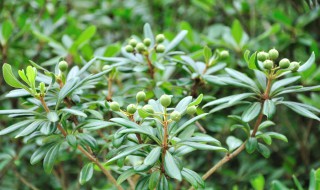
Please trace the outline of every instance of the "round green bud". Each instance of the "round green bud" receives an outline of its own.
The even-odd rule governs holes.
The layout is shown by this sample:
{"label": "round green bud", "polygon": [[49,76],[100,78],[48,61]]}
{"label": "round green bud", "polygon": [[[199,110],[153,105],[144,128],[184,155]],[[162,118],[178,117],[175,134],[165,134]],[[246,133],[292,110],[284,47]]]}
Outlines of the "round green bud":
{"label": "round green bud", "polygon": [[273,61],[269,60],[265,60],[263,63],[263,67],[268,70],[271,70],[273,67]]}
{"label": "round green bud", "polygon": [[269,58],[273,60],[277,59],[279,55],[279,52],[277,50],[273,48],[274,49],[270,49],[268,53],[269,54]]}
{"label": "round green bud", "polygon": [[67,62],[63,60],[64,61],[60,61],[58,65],[59,66],[59,70],[63,72],[67,70],[68,66],[68,63]]}
{"label": "round green bud", "polygon": [[112,102],[109,104],[112,111],[120,111],[120,107],[118,103],[116,102]]}
{"label": "round green bud", "polygon": [[126,45],[125,48],[126,52],[131,53],[135,50],[134,49],[133,46],[129,45]]}
{"label": "round green bud", "polygon": [[161,45],[157,45],[156,50],[157,53],[163,53],[165,50],[165,46],[164,46],[160,44]]}
{"label": "round green bud", "polygon": [[153,114],[154,112],[154,110],[152,106],[150,105],[145,105],[144,107],[143,105],[143,110],[147,112],[148,113]]}
{"label": "round green bud", "polygon": [[136,105],[133,104],[129,104],[127,107],[127,112],[131,114],[134,114],[135,113],[137,109]]}
{"label": "round green bud", "polygon": [[146,95],[144,91],[141,91],[136,94],[136,98],[137,102],[141,102],[145,100],[146,99]]}
{"label": "round green bud", "polygon": [[133,46],[131,47],[136,47],[137,43],[138,42],[134,39],[132,39],[129,41],[129,45]]}
{"label": "round green bud", "polygon": [[156,37],[156,41],[157,43],[161,43],[165,40],[165,36],[162,34],[158,34]]}
{"label": "round green bud", "polygon": [[280,60],[279,65],[281,69],[285,69],[289,67],[290,66],[290,62],[289,59],[285,58]]}
{"label": "round green bud", "polygon": [[181,119],[181,115],[180,112],[176,111],[174,111],[170,114],[170,118],[174,121],[179,121]]}
{"label": "round green bud", "polygon": [[144,44],[140,42],[140,43],[137,44],[136,47],[137,48],[138,52],[142,52],[146,49]]}
{"label": "round green bud", "polygon": [[290,68],[292,72],[295,72],[299,69],[300,65],[298,62],[291,62],[290,64]]}
{"label": "round green bud", "polygon": [[163,107],[168,107],[171,103],[171,97],[168,95],[165,94],[160,97],[160,102]]}
{"label": "round green bud", "polygon": [[145,46],[149,47],[151,44],[151,39],[149,38],[145,38],[143,42]]}
{"label": "round green bud", "polygon": [[221,59],[225,59],[229,57],[229,52],[225,50],[224,50],[220,52],[220,57]]}
{"label": "round green bud", "polygon": [[110,69],[110,65],[104,65],[102,68],[103,71]]}
{"label": "round green bud", "polygon": [[258,60],[263,62],[264,61],[268,59],[269,55],[269,54],[263,51],[261,53],[260,51],[257,55],[257,58]]}
{"label": "round green bud", "polygon": [[191,106],[187,108],[186,113],[191,115],[195,113],[197,111],[197,107],[195,106]]}

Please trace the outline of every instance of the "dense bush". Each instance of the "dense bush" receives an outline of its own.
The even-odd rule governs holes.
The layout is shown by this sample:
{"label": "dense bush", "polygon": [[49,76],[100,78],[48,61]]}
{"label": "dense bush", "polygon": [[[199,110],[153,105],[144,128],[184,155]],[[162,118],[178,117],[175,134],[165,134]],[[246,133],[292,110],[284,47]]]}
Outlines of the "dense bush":
{"label": "dense bush", "polygon": [[[194,1],[182,3],[171,1],[131,1],[120,4],[115,1],[77,1],[30,1],[23,2],[3,1],[0,9],[3,20],[0,32],[2,72],[1,89],[0,115],[9,115],[1,118],[0,189],[156,189],[186,189],[190,188],[207,189],[279,189],[298,188],[320,189],[318,151],[319,128],[320,70],[314,63],[318,60],[318,40],[316,23],[320,21],[317,1],[304,2],[276,1],[272,4],[264,1],[249,2],[245,1],[224,2],[204,1]],[[177,6],[176,10],[165,8],[169,6]]]}

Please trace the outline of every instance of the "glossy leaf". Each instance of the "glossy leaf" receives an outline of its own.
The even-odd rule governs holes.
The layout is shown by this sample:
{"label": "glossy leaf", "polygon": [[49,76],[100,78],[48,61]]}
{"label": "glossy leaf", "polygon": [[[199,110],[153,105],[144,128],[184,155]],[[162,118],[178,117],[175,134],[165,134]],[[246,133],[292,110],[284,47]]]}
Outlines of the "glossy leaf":
{"label": "glossy leaf", "polygon": [[260,112],[261,108],[261,104],[258,102],[254,102],[256,103],[251,104],[251,106],[244,111],[242,115],[242,120],[245,122],[249,122],[255,118],[256,117],[257,117]]}
{"label": "glossy leaf", "polygon": [[164,163],[164,167],[167,174],[168,175],[173,178],[178,180],[179,181],[183,180],[182,179],[181,172],[176,163],[173,157],[170,153],[169,151],[166,151],[165,159]]}
{"label": "glossy leaf", "polygon": [[80,184],[82,185],[89,181],[92,178],[93,174],[93,163],[89,163],[84,166],[83,167],[80,172],[79,181]]}

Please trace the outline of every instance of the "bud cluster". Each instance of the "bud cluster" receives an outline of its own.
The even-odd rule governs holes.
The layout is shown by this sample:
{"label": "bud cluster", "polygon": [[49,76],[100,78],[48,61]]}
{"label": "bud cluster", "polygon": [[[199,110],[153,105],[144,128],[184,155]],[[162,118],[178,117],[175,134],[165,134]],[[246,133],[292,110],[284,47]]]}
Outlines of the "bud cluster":
{"label": "bud cluster", "polygon": [[[138,42],[137,40],[132,38],[133,39],[130,39],[128,44],[125,47],[126,52],[131,53],[141,53],[141,54],[147,51],[148,47],[150,47],[152,40],[149,38],[144,38],[142,42]],[[158,34],[155,39],[156,43],[154,47],[152,48],[158,53],[163,53],[165,50],[165,46],[161,44],[165,40],[165,36],[162,34]]]}
{"label": "bud cluster", "polygon": [[268,50],[268,53],[263,51],[259,52],[258,51],[257,58],[258,60],[264,63],[263,64],[264,69],[268,70],[277,69],[288,69],[292,71],[293,72],[297,71],[299,69],[300,65],[299,63],[294,61],[292,62],[290,62],[290,60],[286,58],[281,59],[278,63],[277,65],[275,62],[278,57],[279,57],[279,53],[275,48]]}

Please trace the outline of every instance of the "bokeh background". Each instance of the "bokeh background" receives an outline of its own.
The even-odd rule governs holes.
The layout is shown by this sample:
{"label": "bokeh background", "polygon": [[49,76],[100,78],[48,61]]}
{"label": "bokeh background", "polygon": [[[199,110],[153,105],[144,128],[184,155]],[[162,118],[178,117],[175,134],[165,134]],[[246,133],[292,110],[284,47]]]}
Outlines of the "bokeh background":
{"label": "bokeh background", "polygon": [[[316,62],[318,67],[314,66],[306,72],[300,81],[305,85],[320,85],[319,53],[320,33],[320,9],[318,0],[154,0],[33,0],[0,0],[0,64],[7,62],[17,69],[25,68],[29,59],[46,67],[52,67],[61,58],[65,58],[70,64],[83,65],[83,60],[90,60],[94,55],[109,56],[119,56],[121,47],[125,44],[130,36],[134,35],[141,36],[144,24],[149,23],[155,33],[164,33],[168,39],[172,39],[180,30],[188,30],[188,35],[179,48],[196,58],[200,58],[203,46],[207,45],[214,49],[219,48],[229,50],[231,56],[227,61],[229,67],[245,72],[247,68],[242,58],[245,50],[268,50],[273,47],[277,48],[282,56],[294,60],[306,61],[313,51],[316,56]],[[320,124],[314,120],[303,118],[287,110],[279,110],[274,119],[279,131],[288,137],[290,143],[274,142],[272,146],[272,153],[270,159],[264,159],[258,154],[249,155],[244,152],[216,173],[206,182],[208,189],[251,189],[258,190],[255,183],[264,183],[268,190],[272,181],[277,180],[289,187],[294,187],[291,175],[295,175],[304,186],[308,187],[310,170],[320,167]],[[41,164],[31,166],[29,159],[34,149],[34,144],[25,146],[21,139],[15,139],[11,136],[0,136],[0,190],[7,190],[15,189],[20,190],[29,189],[21,180],[25,180],[40,189],[109,189],[104,184],[104,176],[95,176],[102,181],[96,179],[81,187],[77,182],[77,175],[80,169],[78,163],[74,163],[68,159],[57,167],[54,173],[50,175],[44,173]],[[227,109],[215,114],[215,120],[207,123],[205,127],[209,134],[221,140],[230,134],[229,127],[231,123],[226,117],[233,110]],[[198,151],[188,157],[186,162],[196,171],[203,173],[222,157],[218,154],[209,154],[202,151]],[[11,88],[5,85],[1,75],[0,80],[0,109],[10,109],[17,108],[22,102],[18,99],[8,99],[4,96]],[[319,92],[297,95],[300,101],[320,108],[320,96]],[[239,44],[233,43],[227,33],[232,29],[242,31],[246,37],[244,41]],[[236,94],[238,89],[226,88],[220,88],[219,91],[212,92],[212,96],[221,97],[229,93]],[[0,117],[0,130],[14,122],[5,117]],[[15,162],[9,162],[5,159],[7,154],[15,157]],[[57,176],[66,175],[61,182]]]}

